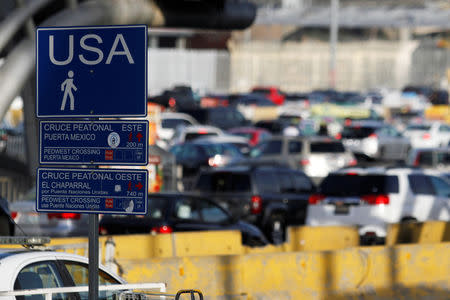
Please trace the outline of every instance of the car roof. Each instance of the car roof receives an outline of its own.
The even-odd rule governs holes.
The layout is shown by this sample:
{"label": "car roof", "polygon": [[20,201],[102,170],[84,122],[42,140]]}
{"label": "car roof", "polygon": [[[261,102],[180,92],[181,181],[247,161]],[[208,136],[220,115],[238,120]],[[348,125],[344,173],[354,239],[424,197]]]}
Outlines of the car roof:
{"label": "car roof", "polygon": [[223,131],[219,128],[214,126],[206,125],[190,125],[183,127],[181,130],[185,132],[193,132],[197,131],[202,130],[213,132],[221,132]]}
{"label": "car roof", "polygon": [[191,142],[196,144],[201,143],[229,143],[248,143],[248,139],[245,138],[240,136],[230,135],[222,135],[218,136],[214,136],[200,137]]}
{"label": "car roof", "polygon": [[347,127],[354,127],[358,126],[363,127],[380,127],[386,126],[390,125],[382,121],[370,120],[353,120],[349,126]]}
{"label": "car roof", "polygon": [[411,174],[415,173],[426,174],[431,174],[425,170],[421,168],[414,167],[408,166],[375,166],[373,167],[353,167],[343,168],[339,170],[335,171],[329,174],[338,174],[355,173],[360,175],[373,174],[387,175],[404,174]]}

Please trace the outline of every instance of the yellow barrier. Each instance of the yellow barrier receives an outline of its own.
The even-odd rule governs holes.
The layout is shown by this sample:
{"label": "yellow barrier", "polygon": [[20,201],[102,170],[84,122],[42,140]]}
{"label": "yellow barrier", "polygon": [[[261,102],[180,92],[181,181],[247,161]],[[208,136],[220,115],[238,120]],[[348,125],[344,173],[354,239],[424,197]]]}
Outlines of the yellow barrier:
{"label": "yellow barrier", "polygon": [[[115,261],[123,272],[121,275],[130,282],[166,282],[170,293],[183,288],[196,288],[204,291],[206,299],[369,299],[449,299],[450,291],[450,243],[437,243],[409,245],[399,245],[391,247],[351,247],[357,244],[357,229],[353,227],[344,228],[340,227],[299,227],[288,229],[289,242],[277,247],[252,248],[242,247],[240,243],[240,233],[231,231],[192,233],[178,233],[171,235],[147,235],[115,236],[111,237],[115,244]],[[54,239],[51,245],[78,244],[86,244],[87,239]],[[440,222],[432,222],[427,230],[434,232]],[[107,237],[100,237],[103,253]],[[429,239],[435,239],[435,235],[428,235]],[[316,251],[325,249],[329,251]]]}
{"label": "yellow barrier", "polygon": [[431,243],[450,242],[450,222],[436,221],[428,221],[430,222],[416,223],[410,223],[390,224],[387,230],[386,245],[402,244],[407,243]]}
{"label": "yellow barrier", "polygon": [[450,243],[429,245],[406,245],[389,248],[383,247],[354,248],[332,252],[326,251],[322,252],[314,251],[224,256],[216,256],[137,260],[123,260],[118,258],[119,265],[125,270],[124,277],[131,282],[162,281],[167,283],[170,293],[182,288],[197,288],[205,292],[206,299],[240,299],[244,296],[248,299],[418,299],[425,297],[436,299],[448,299],[450,291]]}

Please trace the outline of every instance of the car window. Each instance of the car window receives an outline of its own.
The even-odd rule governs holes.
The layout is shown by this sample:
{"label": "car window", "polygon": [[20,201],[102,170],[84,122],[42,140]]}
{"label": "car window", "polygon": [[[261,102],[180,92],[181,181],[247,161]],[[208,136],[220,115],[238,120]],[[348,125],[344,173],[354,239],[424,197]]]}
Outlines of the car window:
{"label": "car window", "polygon": [[433,164],[433,152],[429,151],[425,151],[427,152],[420,152],[419,151],[417,160],[419,165],[422,166],[432,166]]}
{"label": "car window", "polygon": [[312,192],[314,188],[314,187],[311,181],[306,175],[299,173],[292,173],[291,175],[294,182],[294,186],[296,191],[299,192]]}
{"label": "car window", "polygon": [[165,206],[165,202],[169,200],[162,198],[152,198],[149,194],[148,201],[148,205],[147,216],[153,219],[162,219],[164,216]]}
{"label": "car window", "polygon": [[185,141],[191,141],[197,138],[202,137],[212,136],[216,136],[219,135],[215,132],[190,132],[185,134]]}
{"label": "car window", "polygon": [[360,139],[365,138],[374,133],[375,132],[375,128],[369,127],[365,127],[355,126],[353,127],[344,127],[344,128],[341,134],[342,138],[351,139]]}
{"label": "car window", "polygon": [[290,172],[278,172],[277,175],[278,179],[279,177],[280,191],[282,193],[291,193],[295,191],[294,183],[292,179],[292,176]]}
{"label": "car window", "polygon": [[257,171],[255,174],[254,179],[255,177],[255,183],[257,187],[258,193],[275,193],[279,192],[278,180],[275,176],[274,172],[262,171]]}
{"label": "car window", "polygon": [[450,165],[450,152],[438,152],[437,155],[437,164],[443,165],[447,166]]}
{"label": "car window", "polygon": [[410,187],[414,194],[432,195],[436,195],[435,190],[433,185],[430,179],[430,176],[423,174],[410,174],[409,176],[408,174],[409,183]]}
{"label": "car window", "polygon": [[[55,288],[64,286],[63,280],[55,262],[51,261],[46,261],[42,262],[34,263],[27,266],[20,271],[15,281],[14,286],[15,290],[31,289],[48,288]],[[44,300],[44,295],[36,295],[34,296],[22,296],[16,298],[19,300]],[[57,294],[53,295],[53,299],[69,299],[69,296],[65,294]]]}
{"label": "car window", "polygon": [[450,126],[446,125],[442,125],[439,127],[439,131],[442,132],[450,132]]}
{"label": "car window", "polygon": [[301,153],[302,149],[302,142],[300,141],[289,141],[288,144],[288,152],[291,153]]}
{"label": "car window", "polygon": [[174,217],[178,219],[189,220],[193,220],[200,221],[200,216],[199,209],[196,204],[194,199],[186,198],[181,198],[176,200],[175,204],[174,213]]}
{"label": "car window", "polygon": [[213,223],[223,223],[229,220],[230,218],[221,207],[209,201],[199,201],[199,204],[202,217],[204,222]]}
{"label": "car window", "polygon": [[[89,276],[88,265],[81,263],[69,261],[63,261],[63,262],[75,285],[76,286],[87,286],[89,281]],[[119,284],[121,283],[103,271],[99,270],[99,275],[98,279],[99,285],[106,285]],[[114,291],[103,291],[99,293],[99,300],[110,300],[114,299]],[[80,292],[79,295],[81,300],[88,300],[88,292]]]}
{"label": "car window", "polygon": [[267,141],[262,143],[257,146],[251,151],[251,155],[252,157],[256,157],[264,155],[279,154],[281,154],[282,150],[282,141],[280,140],[270,140],[272,141]]}
{"label": "car window", "polygon": [[360,196],[366,194],[393,194],[399,192],[398,176],[374,175],[363,175],[341,174],[331,174],[323,180],[319,187],[320,192],[328,195],[349,196]]}
{"label": "car window", "polygon": [[341,142],[312,142],[310,146],[310,149],[311,153],[329,153],[327,152],[336,153],[341,153],[345,152],[345,148]]}
{"label": "car window", "polygon": [[161,122],[161,127],[164,128],[176,129],[179,126],[187,126],[191,125],[191,122],[188,121],[183,119],[162,119]]}
{"label": "car window", "polygon": [[251,183],[249,174],[242,174],[230,172],[218,172],[216,173],[208,173],[200,175],[196,185],[196,189],[201,191],[216,192],[251,192]]}
{"label": "car window", "polygon": [[412,124],[414,125],[409,125],[406,129],[407,131],[412,130],[410,131],[414,130],[421,131],[426,131],[430,130],[431,127],[429,125],[421,124]]}
{"label": "car window", "polygon": [[433,184],[435,190],[437,195],[443,197],[450,197],[450,184],[446,181],[441,178],[433,176],[430,176],[431,183]]}
{"label": "car window", "polygon": [[199,149],[200,148],[193,145],[185,144],[182,148],[180,155],[181,160],[186,162],[187,161],[195,161],[199,160],[201,155]]}

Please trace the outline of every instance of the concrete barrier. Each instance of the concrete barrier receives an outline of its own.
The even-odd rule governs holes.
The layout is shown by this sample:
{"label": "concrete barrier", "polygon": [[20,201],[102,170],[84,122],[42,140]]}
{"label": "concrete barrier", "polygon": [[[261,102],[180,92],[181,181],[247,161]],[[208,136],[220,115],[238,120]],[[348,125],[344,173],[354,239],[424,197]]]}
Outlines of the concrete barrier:
{"label": "concrete barrier", "polygon": [[[191,233],[178,233],[170,235],[141,235],[101,237],[102,253],[104,258],[109,245],[114,244],[114,259],[103,260],[130,282],[167,282],[169,293],[175,293],[178,289],[193,288],[203,290],[206,299],[324,299],[449,299],[450,291],[450,243],[432,243],[383,247],[356,247],[357,236],[355,232],[356,228],[297,227],[289,229],[287,243],[278,247],[248,248],[241,245],[240,233],[231,231]],[[51,245],[61,247],[68,245],[86,245],[87,239],[53,239]]]}
{"label": "concrete barrier", "polygon": [[123,276],[130,282],[157,281],[167,282],[169,293],[182,288],[197,288],[203,291],[206,299],[344,299],[448,299],[450,292],[450,243],[441,244],[415,245],[405,245],[393,247],[378,247],[356,248],[334,251],[309,251],[217,256],[157,258],[152,258],[145,260],[117,259],[124,272]]}
{"label": "concrete barrier", "polygon": [[438,221],[430,221],[428,222],[419,222],[392,224],[389,225],[387,230],[386,245],[421,243],[433,243],[450,242],[450,222]]}

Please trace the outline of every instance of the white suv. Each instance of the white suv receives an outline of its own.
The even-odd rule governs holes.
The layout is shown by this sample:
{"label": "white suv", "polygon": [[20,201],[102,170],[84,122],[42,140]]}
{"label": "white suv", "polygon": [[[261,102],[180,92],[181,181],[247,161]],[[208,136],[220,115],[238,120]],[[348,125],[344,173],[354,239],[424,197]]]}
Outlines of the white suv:
{"label": "white suv", "polygon": [[397,223],[407,221],[450,220],[450,183],[439,177],[419,169],[407,168],[348,168],[330,174],[323,180],[318,189],[318,193],[310,197],[306,220],[306,224],[311,226],[330,225],[358,225],[362,241],[381,242],[386,237],[387,223]]}

